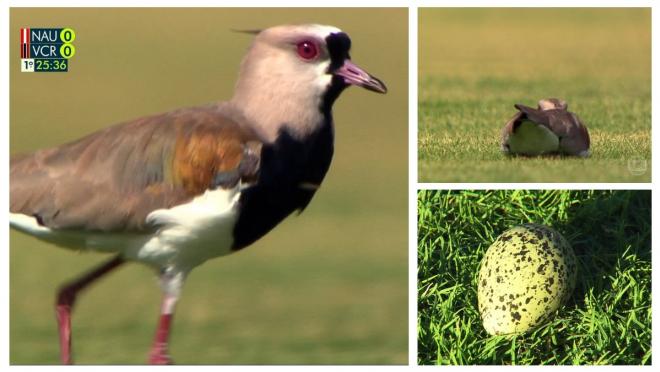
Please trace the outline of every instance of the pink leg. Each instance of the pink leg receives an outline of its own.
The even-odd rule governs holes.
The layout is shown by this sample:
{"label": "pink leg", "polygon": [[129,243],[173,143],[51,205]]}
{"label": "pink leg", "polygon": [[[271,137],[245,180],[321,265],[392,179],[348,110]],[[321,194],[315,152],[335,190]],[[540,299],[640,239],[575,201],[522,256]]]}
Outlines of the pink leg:
{"label": "pink leg", "polygon": [[156,365],[174,364],[168,352],[168,342],[171,326],[172,319],[174,312],[174,307],[178,296],[165,293],[161,309],[160,318],[150,353],[149,360],[149,364]]}
{"label": "pink leg", "polygon": [[67,284],[60,289],[57,296],[56,305],[56,315],[58,323],[60,350],[61,362],[64,364],[72,364],[71,351],[71,310],[75,302],[78,292],[84,289],[95,281],[119,266],[125,262],[120,256],[118,256],[96,268],[79,278]]}

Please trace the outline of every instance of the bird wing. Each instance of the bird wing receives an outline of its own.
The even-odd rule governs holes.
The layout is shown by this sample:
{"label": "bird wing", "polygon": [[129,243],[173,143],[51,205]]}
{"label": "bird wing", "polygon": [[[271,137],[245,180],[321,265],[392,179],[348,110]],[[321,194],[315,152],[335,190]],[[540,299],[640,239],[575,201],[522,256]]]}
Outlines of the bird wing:
{"label": "bird wing", "polygon": [[587,148],[591,147],[590,146],[590,137],[586,125],[581,121],[577,115],[573,114],[571,114],[574,118],[574,120],[578,123],[577,130],[579,132],[583,139],[583,141]]}
{"label": "bird wing", "polygon": [[581,133],[585,127],[577,117],[577,116],[570,112],[563,110],[551,110],[553,111],[549,116],[549,128],[562,137],[575,136]]}
{"label": "bird wing", "polygon": [[520,119],[527,119],[536,123],[544,126],[549,127],[550,123],[549,118],[546,111],[536,109],[520,104],[514,104],[515,108],[519,110],[522,115]]}
{"label": "bird wing", "polygon": [[151,230],[144,220],[150,212],[184,203],[212,188],[234,188],[239,181],[248,182],[254,181],[258,175],[261,146],[255,135],[224,115],[218,104],[185,109],[139,119],[107,128],[62,146],[38,151],[31,154],[12,157],[10,167],[10,211],[35,217],[40,225],[53,229],[87,230],[109,232]]}
{"label": "bird wing", "polygon": [[546,127],[559,137],[575,136],[576,131],[580,131],[584,127],[577,117],[577,116],[567,110],[561,109],[539,110],[520,104],[516,104],[515,107],[519,110],[522,115],[519,119],[524,119],[526,118],[538,124]]}
{"label": "bird wing", "polygon": [[575,114],[564,110],[553,110],[554,112],[550,116],[550,129],[561,138],[561,143],[562,151],[574,155],[578,155],[589,149],[590,145],[590,139],[587,128]]}

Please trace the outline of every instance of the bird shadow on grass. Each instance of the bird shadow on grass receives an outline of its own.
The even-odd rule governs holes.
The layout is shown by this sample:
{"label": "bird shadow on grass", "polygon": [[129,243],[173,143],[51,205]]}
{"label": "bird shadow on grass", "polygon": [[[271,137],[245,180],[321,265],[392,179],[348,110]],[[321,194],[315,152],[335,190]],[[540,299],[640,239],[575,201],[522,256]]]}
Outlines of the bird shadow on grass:
{"label": "bird shadow on grass", "polygon": [[557,152],[553,152],[551,153],[546,153],[538,155],[514,154],[502,153],[503,157],[508,160],[521,159],[550,159],[554,160],[569,159],[588,159],[589,156],[584,157],[572,155],[565,154]]}
{"label": "bird shadow on grass", "polygon": [[650,345],[650,314],[646,317],[651,301],[650,279],[651,257],[651,192],[647,190],[622,190],[611,192],[598,190],[598,196],[567,209],[568,220],[563,224],[556,226],[572,244],[578,260],[578,278],[576,288],[566,307],[572,314],[562,320],[567,326],[563,332],[567,337],[561,342],[567,348],[577,337],[586,340],[585,345],[593,345],[596,349],[584,351],[593,363],[620,364],[645,364],[651,362]]}
{"label": "bird shadow on grass", "polygon": [[592,292],[599,293],[611,290],[610,281],[605,279],[629,268],[631,264],[624,256],[632,255],[638,259],[650,262],[651,258],[651,192],[647,190],[622,190],[611,193],[605,197],[594,198],[571,208],[567,211],[569,217],[568,221],[555,227],[559,229],[571,243],[578,259],[578,281],[572,300],[576,306],[583,306],[586,293]]}

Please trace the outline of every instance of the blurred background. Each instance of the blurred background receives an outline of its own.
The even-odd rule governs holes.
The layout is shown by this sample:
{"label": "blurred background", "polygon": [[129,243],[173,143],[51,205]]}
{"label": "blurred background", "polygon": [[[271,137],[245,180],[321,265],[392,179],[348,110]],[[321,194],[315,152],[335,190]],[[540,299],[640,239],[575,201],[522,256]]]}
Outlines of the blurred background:
{"label": "blurred background", "polygon": [[[419,12],[419,132],[419,181],[424,182],[651,182],[651,8],[421,8]],[[557,158],[510,158],[501,154],[499,146],[501,128],[515,114],[514,103],[520,103],[535,107],[539,99],[557,96],[567,101],[569,110],[575,112],[589,128],[592,155],[589,159]]]}
{"label": "blurred background", "polygon": [[[11,46],[10,51],[10,153],[17,154],[64,143],[115,123],[150,114],[231,98],[240,60],[251,41],[251,36],[229,31],[233,29],[257,29],[285,23],[318,23],[335,25],[349,34],[353,40],[352,60],[386,83],[390,91],[384,96],[351,87],[335,104],[336,154],[323,186],[303,215],[291,217],[255,245],[234,255],[206,263],[190,274],[175,316],[171,353],[177,364],[407,364],[407,256],[408,14],[404,8],[225,9],[15,8],[10,11]],[[160,292],[154,272],[138,264],[130,264],[109,276],[80,296],[73,315],[74,359],[79,364],[145,364],[159,313]],[[62,250],[12,231],[10,237],[10,364],[57,364],[60,358],[53,307],[57,287],[107,258],[103,255]],[[19,29],[23,27],[70,27],[76,31],[75,52],[67,73],[21,73],[19,66]]]}

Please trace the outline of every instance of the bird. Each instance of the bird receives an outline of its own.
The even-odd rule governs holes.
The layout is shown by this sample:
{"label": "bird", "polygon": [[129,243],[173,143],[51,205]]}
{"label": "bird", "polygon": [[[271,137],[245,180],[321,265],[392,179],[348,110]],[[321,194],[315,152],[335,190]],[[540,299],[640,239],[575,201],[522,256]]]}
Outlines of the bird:
{"label": "bird", "polygon": [[191,270],[210,259],[228,255],[251,245],[293,212],[302,212],[318,190],[330,166],[334,151],[334,129],[332,106],[341,93],[351,85],[382,94],[388,92],[385,84],[351,61],[351,38],[337,27],[314,24],[278,25],[253,32],[253,39],[241,63],[233,95],[230,99],[143,117],[114,125],[62,145],[10,157],[10,226],[14,229],[63,248],[111,253],[113,258],[61,287],[57,292],[55,306],[62,364],[72,364],[71,312],[80,291],[127,262],[138,262],[153,268],[158,276],[163,296],[155,335],[148,356],[149,364],[173,364],[168,345],[175,307],[185,280]]}
{"label": "bird", "polygon": [[521,104],[513,105],[518,111],[507,123],[501,133],[501,149],[505,154],[531,156],[535,156],[547,154],[557,154],[582,157],[590,157],[590,140],[587,128],[575,114],[569,111],[567,103],[563,100],[555,98],[548,98],[539,100],[537,109]]}

